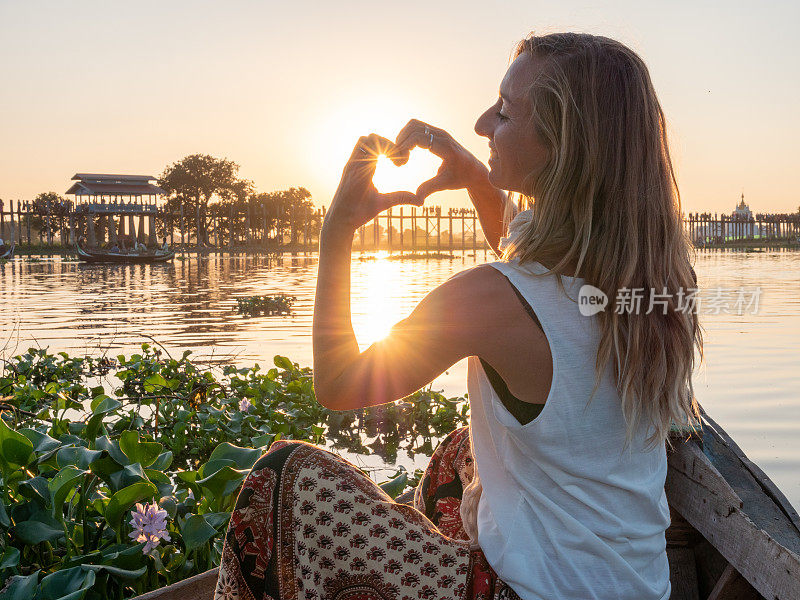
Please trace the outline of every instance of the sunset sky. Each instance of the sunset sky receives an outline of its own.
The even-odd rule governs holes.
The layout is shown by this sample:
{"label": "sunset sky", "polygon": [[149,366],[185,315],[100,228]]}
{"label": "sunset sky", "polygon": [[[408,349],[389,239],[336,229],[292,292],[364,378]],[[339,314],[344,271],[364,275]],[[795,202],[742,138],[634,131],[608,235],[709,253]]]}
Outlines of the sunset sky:
{"label": "sunset sky", "polygon": [[[75,172],[160,174],[165,166],[190,153],[207,153],[239,162],[241,176],[253,180],[260,192],[306,186],[317,205],[329,204],[347,157],[358,137],[373,131],[393,139],[409,118],[417,118],[447,130],[485,162],[489,153],[486,140],[473,133],[474,120],[494,101],[514,44],[530,32],[583,31],[615,37],[635,49],[648,65],[671,128],[672,145],[685,211],[731,212],[742,192],[754,212],[795,212],[800,204],[799,184],[800,96],[800,3],[796,2],[477,2],[243,2],[199,2],[23,1],[0,0],[0,133],[0,199],[29,199],[43,191],[65,192]],[[406,180],[381,179],[380,185],[412,189],[435,171],[438,161],[417,149]],[[470,206],[466,191],[435,194],[426,203],[446,206]]]}

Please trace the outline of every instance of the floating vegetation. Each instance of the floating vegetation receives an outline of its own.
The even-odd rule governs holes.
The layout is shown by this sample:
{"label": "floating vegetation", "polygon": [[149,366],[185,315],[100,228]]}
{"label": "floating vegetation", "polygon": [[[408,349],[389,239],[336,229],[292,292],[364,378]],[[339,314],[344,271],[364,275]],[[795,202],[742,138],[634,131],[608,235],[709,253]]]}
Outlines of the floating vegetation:
{"label": "floating vegetation", "polygon": [[421,259],[453,259],[456,257],[452,253],[434,252],[410,252],[412,253],[393,254],[386,257],[387,259],[392,260]]}
{"label": "floating vegetation", "polygon": [[[209,369],[192,362],[188,350],[178,360],[145,343],[140,353],[111,359],[75,357],[38,348],[4,361],[0,371],[0,467],[3,494],[0,498],[0,536],[2,540],[0,587],[8,598],[129,598],[200,573],[219,565],[225,531],[240,488],[251,467],[275,439],[299,439],[370,454],[373,448],[392,463],[399,449],[431,455],[436,439],[467,423],[468,407],[465,398],[449,398],[425,388],[400,401],[357,411],[329,411],[315,400],[311,369],[275,355],[273,367],[263,372],[259,366]],[[394,497],[419,481],[419,470],[411,474],[399,466],[396,475],[382,486]],[[138,541],[138,525],[146,517],[158,522],[159,543]]]}
{"label": "floating vegetation", "polygon": [[292,305],[298,299],[294,296],[278,295],[264,295],[262,296],[253,296],[241,298],[237,298],[238,312],[250,316],[265,315],[277,315],[290,314]]}

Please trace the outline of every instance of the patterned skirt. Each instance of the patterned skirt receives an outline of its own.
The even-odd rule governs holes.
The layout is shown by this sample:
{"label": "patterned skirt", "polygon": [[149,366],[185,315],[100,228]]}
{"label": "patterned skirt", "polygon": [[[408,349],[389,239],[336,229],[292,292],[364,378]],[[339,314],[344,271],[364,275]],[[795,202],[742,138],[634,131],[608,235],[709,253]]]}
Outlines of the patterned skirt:
{"label": "patterned skirt", "polygon": [[395,502],[356,466],[326,450],[305,442],[275,442],[257,462],[243,484],[226,535],[214,600],[480,600],[519,599],[512,589],[495,575],[479,547],[471,548],[460,518],[459,507],[463,488],[472,479],[473,463],[467,427],[452,432],[437,448],[414,495],[414,507]]}

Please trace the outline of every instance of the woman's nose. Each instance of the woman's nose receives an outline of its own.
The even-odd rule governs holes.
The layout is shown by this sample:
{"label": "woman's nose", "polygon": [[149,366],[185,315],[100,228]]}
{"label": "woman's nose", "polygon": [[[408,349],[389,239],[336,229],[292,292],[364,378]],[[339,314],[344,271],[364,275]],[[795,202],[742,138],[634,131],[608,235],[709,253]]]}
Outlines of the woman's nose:
{"label": "woman's nose", "polygon": [[489,120],[487,117],[491,109],[489,109],[482,114],[475,123],[474,130],[477,134],[484,137],[491,138],[491,132],[492,132]]}

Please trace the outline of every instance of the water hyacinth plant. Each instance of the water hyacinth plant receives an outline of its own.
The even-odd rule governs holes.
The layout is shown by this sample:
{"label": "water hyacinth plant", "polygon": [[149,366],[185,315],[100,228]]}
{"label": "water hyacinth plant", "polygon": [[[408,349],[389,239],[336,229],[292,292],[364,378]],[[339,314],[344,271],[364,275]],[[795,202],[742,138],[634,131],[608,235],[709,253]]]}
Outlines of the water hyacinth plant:
{"label": "water hyacinth plant", "polygon": [[[276,438],[298,439],[363,453],[379,453],[391,463],[399,452],[431,454],[436,440],[467,421],[467,405],[463,398],[448,398],[426,388],[401,401],[360,411],[331,412],[314,399],[311,370],[277,355],[272,368],[226,366],[213,369],[191,361],[189,351],[177,359],[146,343],[139,354],[113,358],[81,358],[34,349],[3,362],[0,380],[0,598],[23,599],[36,598],[129,598],[218,566],[224,533],[240,487],[250,468]],[[384,488],[394,497],[420,478],[401,470]]]}
{"label": "water hyacinth plant", "polygon": [[137,502],[134,510],[131,511],[131,517],[130,524],[134,529],[128,536],[137,542],[144,542],[143,553],[147,554],[156,547],[158,546],[161,540],[170,541],[170,537],[167,528],[167,511],[159,508],[157,504],[153,503],[142,504]]}
{"label": "water hyacinth plant", "polygon": [[237,298],[237,307],[239,313],[251,316],[266,314],[267,315],[282,315],[290,313],[292,305],[298,299],[294,296],[278,295],[266,295],[262,296],[254,296]]}

